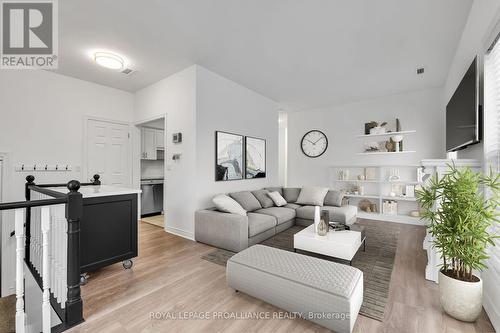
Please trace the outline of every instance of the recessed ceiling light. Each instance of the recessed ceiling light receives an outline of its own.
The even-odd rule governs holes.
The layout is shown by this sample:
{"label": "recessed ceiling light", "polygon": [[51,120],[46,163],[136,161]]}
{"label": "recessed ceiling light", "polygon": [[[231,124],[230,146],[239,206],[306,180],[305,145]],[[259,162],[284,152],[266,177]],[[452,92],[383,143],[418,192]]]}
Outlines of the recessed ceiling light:
{"label": "recessed ceiling light", "polygon": [[96,63],[104,67],[116,70],[121,70],[124,66],[124,61],[120,56],[107,52],[96,52],[94,55],[94,59]]}

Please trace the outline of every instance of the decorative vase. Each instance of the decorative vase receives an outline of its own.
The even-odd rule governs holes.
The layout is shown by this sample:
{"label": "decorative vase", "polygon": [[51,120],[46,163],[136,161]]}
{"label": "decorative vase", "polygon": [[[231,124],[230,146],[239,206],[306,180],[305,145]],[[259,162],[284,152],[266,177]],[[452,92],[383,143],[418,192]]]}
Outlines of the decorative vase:
{"label": "decorative vase", "polygon": [[319,206],[315,206],[314,216],[314,220],[315,230],[317,230],[319,222],[320,222],[320,208]]}
{"label": "decorative vase", "polygon": [[395,142],[396,148],[396,152],[398,152],[402,151],[400,144],[404,137],[401,135],[395,135],[390,138]]}
{"label": "decorative vase", "polygon": [[440,302],[445,312],[451,316],[459,320],[469,322],[474,322],[479,316],[482,310],[482,299],[483,283],[481,279],[476,282],[468,282],[455,279],[446,275],[440,270],[438,279],[440,298]]}
{"label": "decorative vase", "polygon": [[329,224],[329,212],[325,210],[321,212],[321,217],[316,229],[319,236],[326,236],[327,232],[328,234]]}

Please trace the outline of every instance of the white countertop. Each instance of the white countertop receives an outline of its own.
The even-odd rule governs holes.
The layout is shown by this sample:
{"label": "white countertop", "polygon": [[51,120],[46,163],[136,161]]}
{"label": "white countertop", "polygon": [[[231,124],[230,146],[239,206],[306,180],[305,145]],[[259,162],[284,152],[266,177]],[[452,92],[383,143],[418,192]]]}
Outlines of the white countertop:
{"label": "white countertop", "polygon": [[[88,185],[86,186],[81,186],[78,192],[82,193],[84,198],[92,197],[111,196],[115,195],[134,194],[138,194],[142,192],[141,190],[129,188],[120,187],[107,185]],[[50,187],[49,190],[51,190],[66,194],[70,191],[65,187]]]}

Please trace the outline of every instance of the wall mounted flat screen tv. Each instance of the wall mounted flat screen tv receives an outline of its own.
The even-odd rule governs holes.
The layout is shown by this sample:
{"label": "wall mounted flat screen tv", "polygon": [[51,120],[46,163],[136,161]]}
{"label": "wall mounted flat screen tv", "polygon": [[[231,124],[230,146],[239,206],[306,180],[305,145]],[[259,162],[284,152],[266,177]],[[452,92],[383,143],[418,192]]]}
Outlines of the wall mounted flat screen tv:
{"label": "wall mounted flat screen tv", "polygon": [[473,144],[479,143],[481,139],[481,107],[479,101],[480,97],[479,90],[479,74],[478,59],[476,57],[470,66],[446,107],[446,149],[448,152],[463,149]]}

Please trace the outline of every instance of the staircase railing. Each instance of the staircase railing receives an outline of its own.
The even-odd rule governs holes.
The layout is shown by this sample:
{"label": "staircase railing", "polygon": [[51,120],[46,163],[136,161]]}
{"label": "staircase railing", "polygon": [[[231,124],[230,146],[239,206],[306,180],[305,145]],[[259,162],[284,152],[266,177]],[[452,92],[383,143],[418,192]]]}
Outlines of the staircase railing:
{"label": "staircase railing", "polygon": [[[25,309],[24,270],[25,264],[42,291],[42,332],[47,333],[52,331],[51,308],[56,312],[62,323],[58,331],[64,330],[83,321],[83,304],[80,292],[80,223],[83,211],[83,196],[78,191],[81,185],[100,185],[99,176],[95,174],[93,182],[82,184],[74,179],[66,184],[52,184],[36,185],[32,175],[26,177],[25,193],[26,201],[6,203],[0,203],[0,211],[7,210],[14,210],[15,215],[16,261],[16,332],[25,333],[27,323]],[[62,186],[67,186],[68,193],[63,193],[49,188]]]}

